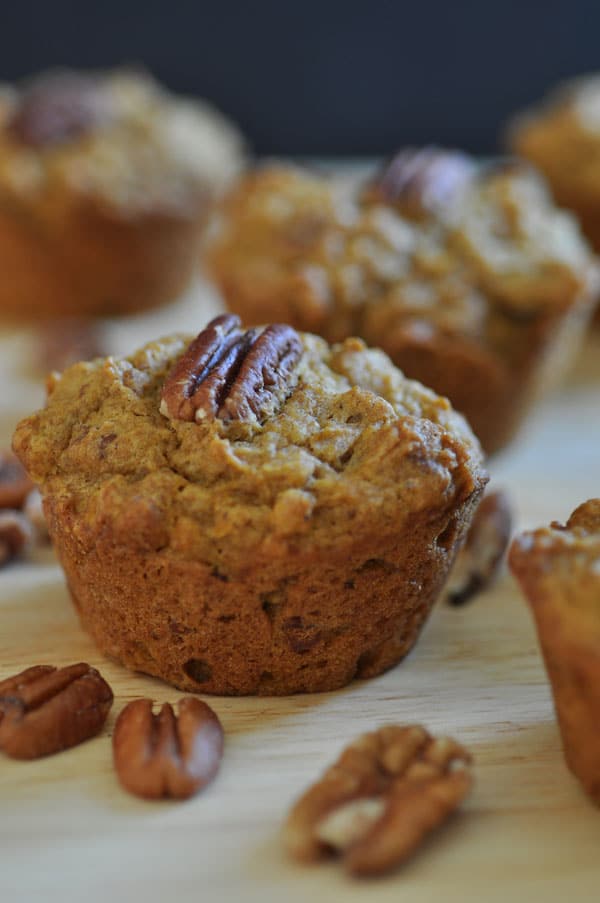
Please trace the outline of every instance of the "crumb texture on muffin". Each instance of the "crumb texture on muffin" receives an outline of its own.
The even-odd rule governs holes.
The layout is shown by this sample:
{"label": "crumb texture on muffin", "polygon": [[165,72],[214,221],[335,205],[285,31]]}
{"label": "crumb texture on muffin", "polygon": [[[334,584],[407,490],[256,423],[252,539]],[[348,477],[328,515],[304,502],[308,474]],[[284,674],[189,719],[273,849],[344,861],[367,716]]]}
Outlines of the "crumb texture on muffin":
{"label": "crumb texture on muffin", "polygon": [[509,125],[507,139],[512,149],[535,165],[547,179],[557,203],[571,210],[577,216],[583,231],[596,250],[600,249],[600,75],[598,73],[580,77],[558,85],[541,103],[516,116]]}
{"label": "crumb texture on muffin", "polygon": [[[161,88],[146,72],[119,69],[105,72],[78,73],[60,70],[43,74],[24,86],[4,89],[4,104],[0,104],[0,183],[2,193],[36,210],[40,219],[60,215],[59,198],[64,206],[75,203],[74,196],[89,196],[121,215],[138,215],[157,209],[195,216],[198,192],[204,193],[226,183],[240,168],[243,142],[233,125],[202,101],[178,97]],[[29,114],[27,128],[19,127],[23,107]]]}
{"label": "crumb texture on muffin", "polygon": [[426,150],[408,156],[401,154],[369,182],[359,186],[292,167],[268,167],[245,176],[226,201],[208,255],[210,269],[230,308],[251,323],[280,319],[334,341],[356,334],[387,352],[399,368],[452,400],[453,405],[465,414],[488,452],[507,442],[540,387],[557,378],[591,312],[598,284],[595,262],[572,217],[554,207],[543,182],[527,167],[514,163],[477,166],[462,154]]}
{"label": "crumb texture on muffin", "polygon": [[81,616],[103,649],[131,666],[162,676],[183,688],[215,692],[292,692],[334,688],[356,676],[380,673],[408,652],[442,584],[486,481],[479,446],[463,419],[442,398],[402,376],[383,353],[351,338],[331,348],[322,338],[300,334],[302,354],[276,407],[264,418],[181,420],[160,414],[160,397],[165,380],[192,337],[176,336],[148,345],[129,358],[100,360],[71,366],[52,388],[47,407],[18,425],[13,446],[42,490],[50,529]]}
{"label": "crumb texture on muffin", "polygon": [[60,70],[46,73],[20,87],[0,86],[0,254],[4,274],[0,290],[0,317],[13,321],[29,321],[55,317],[128,314],[175,300],[190,282],[197,269],[200,239],[212,201],[243,164],[242,142],[235,127],[200,102],[170,95],[143,72],[124,70],[81,73]]}

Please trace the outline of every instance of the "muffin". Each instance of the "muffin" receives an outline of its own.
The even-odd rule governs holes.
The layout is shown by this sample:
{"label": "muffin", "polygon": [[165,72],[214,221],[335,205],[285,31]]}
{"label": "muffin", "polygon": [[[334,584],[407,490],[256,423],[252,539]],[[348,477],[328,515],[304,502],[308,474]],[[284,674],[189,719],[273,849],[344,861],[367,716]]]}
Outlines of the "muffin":
{"label": "muffin", "polygon": [[549,527],[522,534],[514,541],[510,552],[509,563],[529,602],[537,625],[538,635],[553,693],[567,764],[593,800],[600,806],[600,499],[592,499],[579,506],[573,513],[565,526],[555,522]]}
{"label": "muffin", "polygon": [[0,319],[24,321],[61,315],[77,316],[127,314],[172,300],[187,286],[196,268],[199,235],[212,196],[231,178],[241,161],[241,141],[236,130],[215,112],[199,102],[173,97],[143,73],[119,70],[101,73],[49,72],[19,87],[0,86],[0,260],[3,276],[0,292]]}
{"label": "muffin", "polygon": [[508,131],[508,141],[513,151],[535,164],[546,177],[558,203],[572,210],[578,217],[583,230],[595,248],[600,250],[600,73],[562,83],[538,106],[516,117]]}
{"label": "muffin", "polygon": [[461,153],[426,149],[401,153],[369,182],[348,189],[346,184],[298,169],[276,166],[253,172],[240,182],[223,204],[218,229],[208,252],[208,266],[229,308],[251,323],[280,319],[336,342],[354,333],[384,350],[404,372],[450,398],[452,405],[464,414],[489,454],[510,441],[540,390],[560,376],[590,315],[597,296],[597,266],[573,219],[553,206],[543,184],[529,168],[515,164],[479,165]]}
{"label": "muffin", "polygon": [[48,525],[80,617],[102,651],[130,667],[160,677],[182,689],[223,694],[277,694],[332,690],[357,677],[373,677],[394,665],[410,650],[440,590],[486,482],[479,445],[462,418],[441,398],[401,374],[383,353],[353,338],[331,347],[322,339],[279,324],[245,331],[235,315],[213,319],[194,341],[180,335],[149,344],[131,357],[76,364],[50,383],[47,407],[19,424],[14,439],[15,450],[41,489]]}

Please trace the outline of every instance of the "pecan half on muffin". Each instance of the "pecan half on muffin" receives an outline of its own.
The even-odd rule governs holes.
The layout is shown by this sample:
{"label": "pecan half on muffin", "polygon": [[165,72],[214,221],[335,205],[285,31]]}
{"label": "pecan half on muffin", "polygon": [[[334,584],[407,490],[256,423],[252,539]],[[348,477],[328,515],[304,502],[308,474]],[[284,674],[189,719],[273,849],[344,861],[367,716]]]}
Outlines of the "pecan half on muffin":
{"label": "pecan half on muffin", "polygon": [[559,85],[537,106],[516,116],[508,129],[508,142],[512,150],[530,161],[543,172],[558,203],[572,210],[577,216],[585,233],[596,249],[600,249],[600,74],[596,73],[569,81]]}
{"label": "pecan half on muffin", "polygon": [[250,323],[280,319],[336,342],[353,334],[384,350],[405,373],[449,397],[454,407],[465,415],[488,453],[498,450],[512,438],[538,392],[560,376],[586,324],[597,296],[596,263],[572,218],[554,208],[542,182],[523,165],[479,165],[461,153],[428,149],[402,152],[368,183],[355,186],[297,169],[281,167],[258,170],[242,180],[223,205],[217,237],[209,251],[209,267],[229,307]]}
{"label": "pecan half on muffin", "polygon": [[600,499],[592,499],[579,506],[564,525],[554,522],[550,527],[524,533],[514,541],[510,552],[509,563],[523,590],[533,611],[540,643],[552,689],[567,763],[592,799],[600,806]]}
{"label": "pecan half on muffin", "polygon": [[42,490],[48,525],[82,621],[103,651],[131,667],[161,677],[182,689],[225,694],[281,694],[335,689],[358,677],[372,677],[391,667],[410,650],[441,588],[486,482],[479,445],[460,415],[430,391],[405,379],[381,351],[368,349],[358,338],[331,347],[321,338],[279,324],[245,331],[234,315],[215,318],[195,340],[175,336],[149,345],[130,357],[73,365],[53,384],[46,408],[18,425],[13,446]]}
{"label": "pecan half on muffin", "polygon": [[145,74],[118,70],[104,73],[48,72],[21,86],[0,88],[0,257],[3,275],[0,291],[0,319],[24,320],[59,315],[127,314],[172,300],[187,286],[195,270],[199,236],[212,194],[226,183],[240,165],[242,144],[235,128],[202,103],[171,96]]}

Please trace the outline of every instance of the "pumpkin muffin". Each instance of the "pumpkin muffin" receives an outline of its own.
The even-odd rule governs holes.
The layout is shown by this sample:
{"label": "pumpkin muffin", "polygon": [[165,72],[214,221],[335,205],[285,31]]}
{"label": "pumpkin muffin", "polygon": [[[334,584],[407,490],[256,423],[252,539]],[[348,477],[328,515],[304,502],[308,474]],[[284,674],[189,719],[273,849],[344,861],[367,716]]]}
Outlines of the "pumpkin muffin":
{"label": "pumpkin muffin", "polygon": [[519,581],[533,611],[540,643],[552,689],[567,763],[592,799],[600,806],[600,499],[592,499],[579,506],[573,513],[565,526],[555,522],[550,527],[524,533],[512,543],[509,560],[511,569]]}
{"label": "pumpkin muffin", "polygon": [[48,526],[82,620],[103,652],[134,668],[160,677],[182,689],[225,694],[276,694],[331,690],[357,677],[373,677],[394,665],[410,650],[441,588],[486,482],[479,445],[464,421],[445,400],[404,377],[383,353],[352,337],[337,345],[279,324],[245,331],[236,316],[224,315],[213,320],[195,340],[177,335],[148,345],[130,357],[76,364],[50,383],[47,408],[19,423],[14,439],[15,450],[41,489]]}
{"label": "pumpkin muffin", "polygon": [[199,235],[211,198],[240,166],[242,144],[235,128],[201,102],[175,98],[142,73],[119,70],[101,73],[49,72],[19,87],[0,86],[0,258],[3,279],[0,288],[0,319],[22,321],[65,315],[78,316],[128,314],[173,300],[188,284],[195,270]]}
{"label": "pumpkin muffin", "polygon": [[209,268],[229,307],[250,323],[280,319],[336,342],[350,335],[361,335],[370,345],[380,346],[405,373],[446,396],[465,415],[488,453],[498,450],[512,438],[539,392],[562,373],[590,316],[597,292],[597,264],[572,218],[554,207],[542,182],[523,164],[479,165],[460,153],[426,149],[402,152],[368,183],[348,189],[347,184],[299,169],[272,166],[244,177],[224,203],[217,232],[209,251]]}
{"label": "pumpkin muffin", "polygon": [[508,141],[513,151],[532,162],[546,177],[558,203],[572,210],[577,216],[585,233],[595,248],[600,250],[600,74],[594,74],[560,84],[536,107],[517,116],[508,129]]}

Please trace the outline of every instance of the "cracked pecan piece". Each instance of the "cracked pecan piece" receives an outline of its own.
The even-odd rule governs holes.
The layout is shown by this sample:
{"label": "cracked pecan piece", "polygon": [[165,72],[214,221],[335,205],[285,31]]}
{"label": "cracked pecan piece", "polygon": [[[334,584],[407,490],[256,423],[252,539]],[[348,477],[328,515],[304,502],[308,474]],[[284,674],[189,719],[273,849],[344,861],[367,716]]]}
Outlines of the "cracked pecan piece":
{"label": "cracked pecan piece", "polygon": [[418,150],[407,148],[399,152],[387,162],[365,191],[364,199],[369,202],[392,204],[398,208],[400,212],[412,218],[420,218],[425,214],[439,210],[451,202],[457,193],[473,176],[475,169],[473,162],[468,156],[459,152],[443,150],[433,147],[426,147]]}
{"label": "cracked pecan piece", "polygon": [[223,729],[215,712],[205,703],[193,697],[185,697],[179,701],[177,717],[170,703],[165,703],[157,715],[152,712],[152,699],[140,699],[129,703],[122,711],[117,720],[113,736],[113,748],[115,768],[122,786],[134,795],[149,799],[173,798],[178,799],[188,798],[212,781],[218,771],[223,751]]}
{"label": "cracked pecan piece", "polygon": [[38,148],[57,144],[85,134],[108,120],[110,113],[106,97],[97,79],[88,75],[66,72],[51,72],[31,82],[21,94],[20,101],[8,123],[8,130],[13,137],[25,145]]}
{"label": "cracked pecan piece", "polygon": [[190,345],[168,375],[161,393],[160,412],[171,419],[197,422],[219,418],[223,420],[241,420],[260,423],[277,410],[288,390],[290,378],[302,353],[302,345],[298,334],[290,327],[283,324],[270,325],[263,329],[242,330],[240,318],[234,315],[222,315],[212,320]]}
{"label": "cracked pecan piece", "polygon": [[451,604],[457,606],[469,601],[473,596],[491,586],[498,574],[510,539],[513,518],[512,508],[508,494],[503,489],[485,495],[476,512],[464,543],[459,552],[445,590],[446,599]]}
{"label": "cracked pecan piece", "polygon": [[449,738],[433,738],[423,727],[390,725],[362,736],[345,749],[337,761],[293,806],[286,823],[284,838],[288,853],[300,861],[315,860],[337,852],[348,872],[357,875],[377,875],[392,869],[410,856],[428,834],[444,822],[468,793],[472,784],[470,770],[471,756],[461,745]]}
{"label": "cracked pecan piece", "polygon": [[0,683],[0,750],[15,759],[34,759],[61,751],[76,745],[96,735],[104,724],[113,700],[112,690],[96,669],[83,662],[59,669],[49,666],[34,666]]}
{"label": "cracked pecan piece", "polygon": [[8,508],[15,509],[21,508],[28,494],[33,488],[33,484],[17,457],[11,451],[0,451],[0,509]]}
{"label": "cracked pecan piece", "polygon": [[20,511],[3,508],[0,512],[0,567],[21,554],[26,550],[32,541],[34,532],[33,527],[27,516]]}

